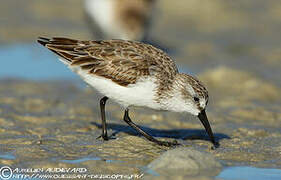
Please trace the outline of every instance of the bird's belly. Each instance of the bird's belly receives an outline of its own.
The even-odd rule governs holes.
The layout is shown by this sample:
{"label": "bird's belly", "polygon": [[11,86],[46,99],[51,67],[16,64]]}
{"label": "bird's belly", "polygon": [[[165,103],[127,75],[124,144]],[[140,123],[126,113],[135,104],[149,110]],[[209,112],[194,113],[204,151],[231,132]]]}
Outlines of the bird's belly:
{"label": "bird's belly", "polygon": [[102,94],[112,99],[126,108],[126,107],[133,106],[141,106],[148,107],[154,109],[160,109],[160,105],[155,101],[155,90],[156,88],[155,79],[151,78],[147,78],[140,81],[136,81],[138,82],[134,84],[130,84],[127,86],[122,86],[117,84],[109,79],[91,74],[84,73],[84,72],[80,70],[81,71],[77,72],[86,82],[97,90]]}

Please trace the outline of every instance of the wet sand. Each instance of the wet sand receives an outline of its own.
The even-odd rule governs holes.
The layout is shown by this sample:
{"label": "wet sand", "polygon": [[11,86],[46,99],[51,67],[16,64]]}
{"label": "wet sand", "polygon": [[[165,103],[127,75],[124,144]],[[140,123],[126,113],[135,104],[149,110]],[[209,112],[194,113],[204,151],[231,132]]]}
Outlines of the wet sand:
{"label": "wet sand", "polygon": [[[1,158],[0,164],[15,167],[35,168],[50,167],[86,167],[90,172],[101,173],[143,173],[143,168],[170,148],[161,147],[149,142],[142,137],[137,136],[136,132],[122,121],[123,112],[119,106],[111,102],[107,107],[107,114],[109,125],[109,134],[114,135],[112,140],[105,142],[100,139],[96,139],[101,133],[98,95],[90,88],[80,89],[73,85],[58,81],[59,82],[38,83],[19,80],[2,80],[0,88],[0,120],[2,125],[0,129],[1,139],[1,155],[8,154],[7,158]],[[156,112],[151,110],[135,109],[131,111],[132,119],[150,133],[160,139],[172,141],[176,139],[186,147],[211,154],[225,166],[249,165],[259,167],[281,168],[280,152],[281,148],[281,135],[280,128],[276,126],[281,123],[280,109],[275,112],[261,107],[244,99],[244,107],[237,107],[235,101],[221,96],[221,100],[216,101],[218,105],[207,111],[216,137],[222,146],[215,150],[211,150],[211,145],[206,134],[197,118],[173,113]]]}

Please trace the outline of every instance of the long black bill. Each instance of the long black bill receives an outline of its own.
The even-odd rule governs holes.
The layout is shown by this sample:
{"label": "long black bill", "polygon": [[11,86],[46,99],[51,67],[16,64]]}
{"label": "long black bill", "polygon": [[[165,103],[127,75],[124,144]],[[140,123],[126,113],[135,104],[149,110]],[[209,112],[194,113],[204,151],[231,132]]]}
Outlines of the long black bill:
{"label": "long black bill", "polygon": [[207,117],[205,110],[202,110],[198,115],[198,117],[203,125],[211,140],[211,141],[213,144],[215,148],[219,147],[219,143],[215,141],[213,133]]}

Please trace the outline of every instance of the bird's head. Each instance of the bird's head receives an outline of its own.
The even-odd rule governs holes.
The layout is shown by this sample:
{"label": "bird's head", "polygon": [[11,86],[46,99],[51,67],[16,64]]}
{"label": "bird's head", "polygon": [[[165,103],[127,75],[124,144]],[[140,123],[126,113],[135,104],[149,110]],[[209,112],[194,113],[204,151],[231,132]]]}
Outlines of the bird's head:
{"label": "bird's head", "polygon": [[208,92],[204,85],[197,79],[194,77],[190,75],[184,74],[178,74],[174,82],[173,91],[178,95],[174,96],[177,99],[178,103],[177,101],[178,107],[176,104],[174,111],[179,112],[187,112],[193,115],[197,116],[204,110],[205,110],[209,100]]}
{"label": "bird's head", "polygon": [[217,142],[215,141],[212,130],[207,117],[205,110],[209,100],[208,92],[204,85],[197,79],[194,77],[190,75],[184,74],[178,74],[174,82],[174,92],[177,92],[177,97],[176,98],[178,102],[174,103],[173,102],[175,108],[174,111],[183,112],[187,112],[198,117],[201,122],[204,126],[213,144],[217,147],[219,146]]}

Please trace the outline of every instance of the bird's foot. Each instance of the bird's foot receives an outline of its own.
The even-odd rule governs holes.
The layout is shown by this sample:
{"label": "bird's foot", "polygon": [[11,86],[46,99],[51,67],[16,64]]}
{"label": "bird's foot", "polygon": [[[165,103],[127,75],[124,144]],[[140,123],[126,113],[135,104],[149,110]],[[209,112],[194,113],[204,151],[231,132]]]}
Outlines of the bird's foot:
{"label": "bird's foot", "polygon": [[214,145],[210,148],[213,150],[214,150],[220,147],[220,146],[219,142],[214,141],[213,144]]}
{"label": "bird's foot", "polygon": [[100,139],[101,138],[105,141],[107,141],[111,139],[115,139],[117,138],[110,136],[109,138],[108,135],[103,135],[103,134],[99,136],[95,139]]}

